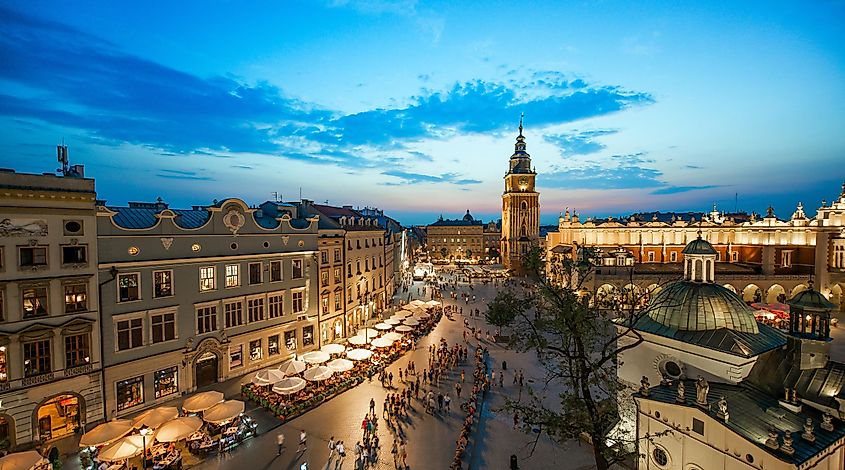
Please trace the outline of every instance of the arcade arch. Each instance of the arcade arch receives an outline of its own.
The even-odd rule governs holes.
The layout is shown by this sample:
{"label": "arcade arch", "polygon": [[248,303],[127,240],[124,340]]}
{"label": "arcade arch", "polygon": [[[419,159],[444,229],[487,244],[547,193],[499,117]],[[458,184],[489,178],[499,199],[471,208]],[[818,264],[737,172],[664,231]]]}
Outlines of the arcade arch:
{"label": "arcade arch", "polygon": [[744,301],[749,302],[758,302],[762,301],[762,291],[757,285],[753,284],[748,284],[742,291],[742,297]]}
{"label": "arcade arch", "polygon": [[770,304],[780,302],[784,302],[786,299],[786,292],[784,288],[779,284],[774,284],[767,290],[765,299],[766,303]]}

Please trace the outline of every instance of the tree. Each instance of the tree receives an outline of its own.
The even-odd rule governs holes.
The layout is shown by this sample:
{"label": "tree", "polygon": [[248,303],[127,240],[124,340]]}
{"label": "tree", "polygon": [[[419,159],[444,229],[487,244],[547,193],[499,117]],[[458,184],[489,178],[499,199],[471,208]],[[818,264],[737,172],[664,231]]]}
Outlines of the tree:
{"label": "tree", "polygon": [[472,255],[472,250],[468,249],[466,252],[466,257],[467,259],[471,259]]}
{"label": "tree", "polygon": [[440,252],[440,253],[444,259],[445,259],[448,253],[448,251],[446,247],[441,247]]}
{"label": "tree", "polygon": [[[559,260],[546,270],[538,248],[524,256],[523,264],[528,274],[527,287],[521,292],[510,290],[501,291],[490,303],[485,315],[489,323],[502,327],[511,326],[510,347],[520,351],[535,350],[547,371],[546,384],[560,388],[558,395],[560,407],[553,409],[531,391],[527,400],[508,400],[504,409],[518,412],[526,422],[538,425],[555,440],[563,441],[587,437],[592,444],[596,468],[604,470],[630,456],[634,442],[625,442],[622,438],[608,439],[608,434],[619,420],[620,411],[617,399],[621,394],[628,394],[630,389],[616,378],[616,365],[619,354],[640,344],[644,339],[632,326],[644,312],[637,307],[642,299],[621,299],[613,313],[619,315],[614,319],[609,318],[609,311],[594,308],[582,287],[593,271],[594,263],[584,256]],[[648,295],[629,288],[622,295]],[[632,338],[620,344],[617,340],[626,336]],[[629,274],[633,282],[633,268],[626,268]]]}

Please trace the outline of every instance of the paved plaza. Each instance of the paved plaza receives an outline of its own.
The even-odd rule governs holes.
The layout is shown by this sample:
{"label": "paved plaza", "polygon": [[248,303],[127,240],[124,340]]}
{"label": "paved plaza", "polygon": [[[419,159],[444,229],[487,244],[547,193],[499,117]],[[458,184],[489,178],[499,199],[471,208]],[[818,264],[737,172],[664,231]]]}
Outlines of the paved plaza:
{"label": "paved plaza", "polygon": [[[315,409],[279,427],[279,421],[250,402],[247,412],[258,419],[260,435],[231,452],[210,458],[195,468],[243,470],[276,469],[355,469],[354,444],[362,439],[361,423],[371,398],[375,398],[377,414],[381,416],[382,405],[388,392],[400,390],[384,388],[375,379],[346,392]],[[542,382],[543,373],[534,355],[515,353],[495,344],[482,341],[490,353],[489,363],[499,374],[503,359],[509,363],[504,388],[494,387],[482,409],[481,418],[474,429],[464,462],[472,469],[508,469],[511,454],[518,455],[520,469],[564,468],[569,469],[591,468],[590,447],[574,442],[563,446],[553,443],[545,436],[513,430],[513,416],[497,412],[507,396],[519,397],[519,386],[512,383],[514,369],[523,369],[528,387]],[[454,387],[462,369],[466,374],[463,397],[471,386],[472,352],[470,348],[470,359],[447,375],[438,388],[444,393],[450,393],[453,403],[451,413],[431,415],[425,412],[420,401],[413,400],[413,409],[406,420],[400,420],[399,434],[407,441],[408,465],[410,469],[448,469],[452,460],[459,431],[465,414],[459,409]],[[410,359],[415,361],[418,371],[427,367],[428,347],[444,338],[451,345],[462,341],[463,321],[471,309],[485,310],[485,302],[494,296],[496,287],[473,282],[471,292],[467,284],[460,284],[459,290],[476,295],[476,302],[451,301],[448,290],[444,294],[444,304],[463,306],[464,315],[455,315],[451,321],[444,316],[438,325],[418,343],[415,349],[387,368],[394,373],[394,386],[403,386],[398,381],[398,368],[405,370]],[[384,420],[380,418],[378,431],[381,447],[378,462],[368,468],[394,469],[390,448],[395,434],[389,429]],[[341,462],[336,456],[329,461],[328,439],[333,436],[337,440],[343,440],[348,456]],[[305,429],[308,435],[308,449],[303,453],[296,453],[300,429]],[[281,431],[285,436],[285,447],[281,455],[277,455],[276,437]],[[470,322],[483,330],[494,330],[484,322],[483,317],[471,317]],[[429,295],[417,295],[417,289],[423,285],[418,281],[411,289],[412,298],[430,299]]]}

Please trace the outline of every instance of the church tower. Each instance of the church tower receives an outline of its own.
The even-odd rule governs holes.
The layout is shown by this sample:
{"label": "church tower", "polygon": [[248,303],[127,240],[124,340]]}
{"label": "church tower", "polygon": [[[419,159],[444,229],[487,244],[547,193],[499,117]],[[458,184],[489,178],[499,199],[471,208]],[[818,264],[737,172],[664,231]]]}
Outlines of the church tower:
{"label": "church tower", "polygon": [[521,117],[519,127],[519,134],[516,139],[514,154],[510,158],[509,171],[504,175],[505,189],[502,198],[502,235],[500,252],[505,268],[514,270],[518,273],[522,271],[522,256],[529,251],[531,247],[538,245],[539,233],[539,194],[535,189],[535,182],[536,172],[532,169],[530,156],[526,151],[525,137],[523,135],[523,123]]}

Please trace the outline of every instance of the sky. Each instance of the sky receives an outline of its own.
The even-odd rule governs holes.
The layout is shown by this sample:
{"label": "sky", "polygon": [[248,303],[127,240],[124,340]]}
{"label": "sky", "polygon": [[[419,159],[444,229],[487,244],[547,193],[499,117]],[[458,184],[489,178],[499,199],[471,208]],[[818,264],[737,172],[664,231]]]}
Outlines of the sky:
{"label": "sky", "polygon": [[427,224],[439,217],[461,217],[467,209],[484,221],[500,217],[504,176],[523,112],[526,141],[536,170],[542,223],[553,223],[566,207],[585,216],[621,215],[648,210],[743,210],[762,212],[771,204],[779,217],[788,218],[800,200],[812,215],[823,199],[835,200],[845,177],[845,6],[842,0],[738,2],[611,1],[473,2],[397,0],[108,2],[104,1],[0,2],[0,167],[36,173],[56,170],[56,144],[68,144],[71,164],[84,164],[86,176],[95,178],[98,196],[113,205],[163,198],[175,208],[236,196],[253,205],[277,197],[287,201],[303,198],[332,204],[377,207],[406,224]]}

